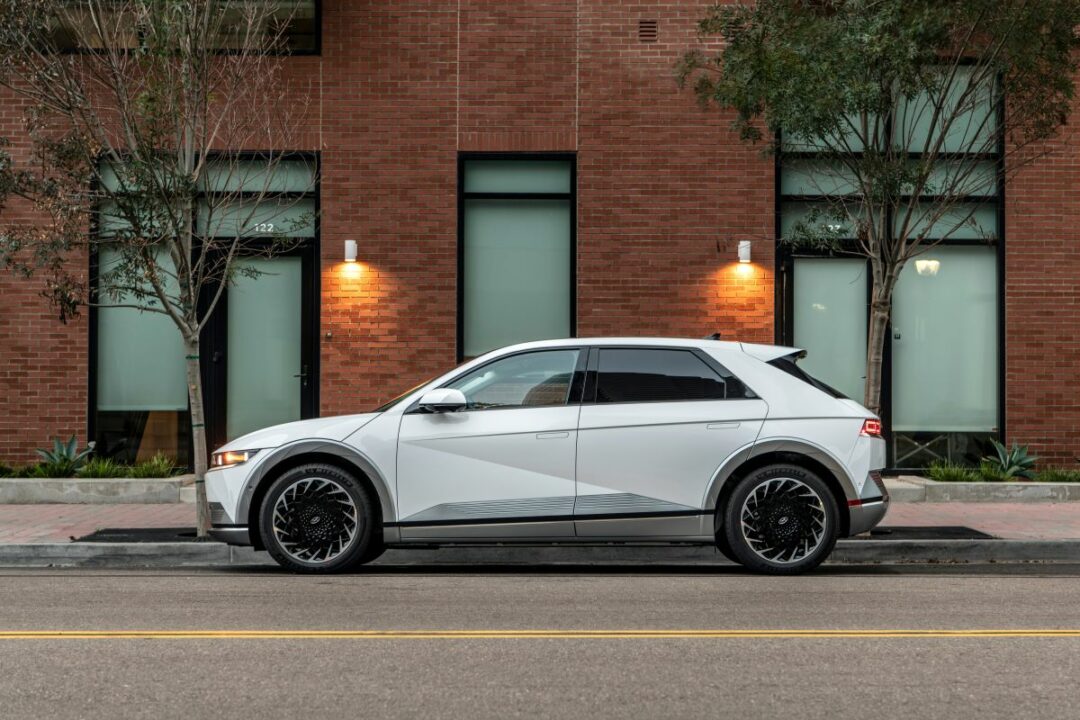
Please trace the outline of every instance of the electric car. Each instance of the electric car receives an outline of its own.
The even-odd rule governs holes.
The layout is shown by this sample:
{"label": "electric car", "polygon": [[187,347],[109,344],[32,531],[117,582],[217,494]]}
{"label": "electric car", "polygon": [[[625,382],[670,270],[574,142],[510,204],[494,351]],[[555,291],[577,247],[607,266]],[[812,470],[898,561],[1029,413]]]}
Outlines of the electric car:
{"label": "electric car", "polygon": [[339,572],[376,559],[385,549],[472,544],[560,544],[659,543],[715,545],[725,556],[753,571],[790,575],[815,568],[830,554],[837,538],[870,531],[886,514],[889,498],[880,474],[886,458],[879,417],[801,370],[799,349],[713,340],[618,338],[535,341],[490,352],[418,387],[368,413],[308,420],[275,426],[240,437],[216,451],[206,481],[214,538],[267,551],[280,565],[297,572]]}

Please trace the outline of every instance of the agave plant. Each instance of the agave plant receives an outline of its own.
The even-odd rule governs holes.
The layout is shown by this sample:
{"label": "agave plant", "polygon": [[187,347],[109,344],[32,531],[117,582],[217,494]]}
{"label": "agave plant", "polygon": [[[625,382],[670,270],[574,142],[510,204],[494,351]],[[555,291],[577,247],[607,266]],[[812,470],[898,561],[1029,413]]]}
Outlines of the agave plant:
{"label": "agave plant", "polygon": [[85,449],[79,451],[76,438],[74,434],[66,443],[59,438],[54,438],[52,450],[38,448],[37,452],[43,461],[38,465],[39,474],[48,477],[71,477],[84,465],[93,452],[94,444],[90,443]]}
{"label": "agave plant", "polygon": [[1013,443],[1011,450],[996,440],[991,440],[995,454],[983,457],[983,466],[991,470],[992,474],[1006,480],[1021,478],[1030,480],[1035,477],[1034,468],[1038,457],[1029,455],[1027,447]]}

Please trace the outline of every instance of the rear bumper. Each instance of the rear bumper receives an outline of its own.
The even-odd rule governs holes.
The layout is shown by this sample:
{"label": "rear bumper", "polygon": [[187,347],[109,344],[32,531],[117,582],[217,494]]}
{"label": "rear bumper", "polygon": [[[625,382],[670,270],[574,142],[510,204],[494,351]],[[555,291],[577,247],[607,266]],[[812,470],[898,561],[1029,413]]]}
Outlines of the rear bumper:
{"label": "rear bumper", "polygon": [[879,524],[887,513],[890,501],[888,494],[881,497],[849,501],[849,535],[853,536],[868,532]]}
{"label": "rear bumper", "polygon": [[251,545],[249,531],[246,526],[224,526],[214,525],[209,531],[209,535],[216,540],[230,545],[247,546]]}

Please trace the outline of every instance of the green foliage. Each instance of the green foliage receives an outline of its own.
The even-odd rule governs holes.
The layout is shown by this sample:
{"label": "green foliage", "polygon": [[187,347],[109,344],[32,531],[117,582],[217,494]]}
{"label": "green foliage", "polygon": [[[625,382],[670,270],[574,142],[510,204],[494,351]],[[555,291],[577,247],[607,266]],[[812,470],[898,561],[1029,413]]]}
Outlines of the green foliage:
{"label": "green foliage", "polygon": [[1039,472],[1034,478],[1036,482],[1061,483],[1080,483],[1080,470],[1057,468],[1050,468]]}
{"label": "green foliage", "polygon": [[698,50],[686,54],[676,67],[679,82],[691,85],[702,104],[714,103],[737,110],[736,127],[745,140],[763,139],[762,124],[771,134],[782,129],[806,139],[832,138],[839,141],[862,128],[855,125],[881,125],[903,101],[928,90],[936,95],[942,90],[941,65],[960,57],[1002,78],[1000,90],[1019,108],[1025,135],[1042,137],[1054,131],[1068,114],[1073,91],[1075,28],[1080,22],[1080,3],[1075,0],[1047,0],[1035,3],[1018,0],[960,0],[948,3],[931,0],[834,0],[808,3],[801,0],[760,0],[755,3],[717,3],[698,24],[702,36],[720,36],[725,42],[719,55],[711,57]]}
{"label": "green foliage", "polygon": [[144,478],[167,478],[177,475],[180,471],[173,459],[161,453],[157,453],[150,459],[136,464],[130,468],[128,473],[129,477]]}
{"label": "green foliage", "polygon": [[81,478],[90,479],[122,478],[129,476],[130,468],[110,458],[103,458],[97,457],[90,460],[81,468],[77,472],[77,476]]}
{"label": "green foliage", "polygon": [[983,474],[1004,480],[1031,479],[1035,477],[1034,467],[1038,458],[1029,454],[1027,447],[1013,443],[1012,448],[1007,448],[997,440],[991,440],[995,453],[984,457],[981,467]]}
{"label": "green foliage", "polygon": [[966,466],[955,464],[948,461],[936,461],[929,466],[926,471],[929,478],[938,482],[979,482],[984,479],[976,469]]}
{"label": "green foliage", "polygon": [[14,473],[14,469],[13,468],[2,463],[0,463],[0,478],[12,477]]}
{"label": "green foliage", "polygon": [[71,477],[86,463],[93,452],[93,446],[91,445],[82,450],[78,450],[77,439],[73,434],[68,441],[64,442],[59,438],[54,438],[52,449],[40,449],[36,451],[43,461],[36,466],[36,477]]}

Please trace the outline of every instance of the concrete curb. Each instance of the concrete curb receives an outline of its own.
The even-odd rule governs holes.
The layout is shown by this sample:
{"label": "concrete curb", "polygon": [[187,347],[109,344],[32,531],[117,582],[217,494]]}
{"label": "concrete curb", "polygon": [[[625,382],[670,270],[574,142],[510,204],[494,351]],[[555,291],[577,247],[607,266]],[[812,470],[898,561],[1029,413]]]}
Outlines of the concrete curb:
{"label": "concrete curb", "polygon": [[0,479],[0,504],[26,505],[31,504],[148,504],[194,502],[193,474],[167,478],[67,479],[8,478]]}
{"label": "concrete curb", "polygon": [[921,477],[903,476],[899,478],[886,478],[885,482],[893,501],[901,503],[985,502],[994,503],[1039,503],[1080,502],[1080,483],[997,482],[977,483],[941,483]]}
{"label": "concrete curb", "polygon": [[[155,568],[244,566],[274,564],[267,554],[214,542],[201,543],[72,543],[0,544],[0,567],[12,568],[23,567]],[[563,547],[464,547],[429,550],[390,550],[374,566],[432,567],[466,565],[604,565],[705,566],[726,564],[726,560],[713,548],[688,546],[662,547],[629,547],[607,546]],[[922,564],[1035,562],[1050,563],[1080,563],[1080,540],[851,540],[841,540],[827,563],[834,565],[851,564]]]}

